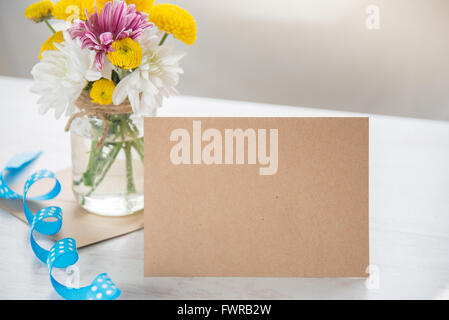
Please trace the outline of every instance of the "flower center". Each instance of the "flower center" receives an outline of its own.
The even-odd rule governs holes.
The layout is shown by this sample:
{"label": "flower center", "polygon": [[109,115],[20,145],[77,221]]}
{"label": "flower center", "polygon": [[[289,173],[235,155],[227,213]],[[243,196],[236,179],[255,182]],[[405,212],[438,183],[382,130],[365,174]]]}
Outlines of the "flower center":
{"label": "flower center", "polygon": [[126,39],[116,40],[112,45],[113,51],[108,53],[108,57],[112,64],[119,67],[127,70],[135,68],[139,66],[142,60],[142,49],[138,43],[130,38],[124,38]]}

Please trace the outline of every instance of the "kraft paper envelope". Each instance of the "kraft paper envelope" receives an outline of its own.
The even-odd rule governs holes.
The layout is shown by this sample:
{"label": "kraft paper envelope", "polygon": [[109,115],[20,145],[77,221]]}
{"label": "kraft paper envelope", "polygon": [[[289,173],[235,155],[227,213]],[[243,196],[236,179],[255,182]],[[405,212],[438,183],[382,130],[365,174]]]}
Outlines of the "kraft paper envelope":
{"label": "kraft paper envelope", "polygon": [[215,276],[260,277],[368,277],[365,271],[369,264],[369,118],[146,118],[145,123],[145,211],[144,215],[145,235],[144,276]]}
{"label": "kraft paper envelope", "polygon": [[[120,236],[143,228],[143,212],[139,212],[132,215],[121,217],[107,217],[94,214],[88,212],[79,206],[71,190],[72,183],[71,168],[56,172],[56,176],[61,183],[62,188],[60,193],[57,198],[43,202],[37,202],[29,201],[28,205],[34,214],[40,209],[50,205],[59,206],[63,211],[63,222],[61,230],[55,235],[51,237],[56,241],[67,237],[71,237],[75,239],[78,248],[84,247],[99,242]],[[21,200],[10,200],[0,199],[0,207],[26,223],[26,219],[23,210],[23,205]],[[43,194],[53,187],[54,182],[49,180],[41,180],[30,191],[30,196]],[[10,186],[15,190],[22,193],[24,181],[26,177],[17,181]]]}

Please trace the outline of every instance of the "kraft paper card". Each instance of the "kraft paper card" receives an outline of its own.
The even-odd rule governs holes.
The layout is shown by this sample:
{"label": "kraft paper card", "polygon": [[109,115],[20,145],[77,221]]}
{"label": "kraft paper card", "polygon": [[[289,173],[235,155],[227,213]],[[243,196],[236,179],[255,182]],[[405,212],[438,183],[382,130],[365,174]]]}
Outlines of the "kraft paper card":
{"label": "kraft paper card", "polygon": [[369,118],[146,118],[145,123],[145,221],[144,276],[225,276],[248,277],[368,277],[365,271],[369,264]]}
{"label": "kraft paper card", "polygon": [[[30,209],[34,213],[43,207],[50,205],[60,206],[63,211],[63,222],[61,231],[51,238],[57,241],[64,238],[69,237],[76,239],[78,248],[126,234],[143,228],[143,212],[123,217],[105,217],[89,213],[80,207],[77,203],[71,189],[72,184],[71,169],[66,169],[55,173],[62,186],[61,192],[56,199],[45,202],[28,202]],[[0,207],[26,223],[26,219],[23,212],[22,200],[8,200],[0,199]],[[37,185],[31,189],[30,196],[34,194],[42,194],[46,191],[51,189],[53,182],[49,181],[41,181]],[[19,180],[12,184],[12,188],[18,192],[22,193],[23,189],[23,184],[27,177],[24,177],[22,181]]]}

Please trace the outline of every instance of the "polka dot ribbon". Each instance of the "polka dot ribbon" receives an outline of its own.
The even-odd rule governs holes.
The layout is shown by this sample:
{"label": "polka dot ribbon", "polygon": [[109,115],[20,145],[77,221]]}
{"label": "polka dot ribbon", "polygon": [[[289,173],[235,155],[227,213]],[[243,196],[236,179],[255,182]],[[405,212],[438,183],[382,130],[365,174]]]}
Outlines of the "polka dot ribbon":
{"label": "polka dot ribbon", "polygon": [[120,295],[120,291],[105,273],[98,275],[89,286],[78,288],[74,288],[68,287],[60,283],[53,277],[52,272],[53,268],[66,268],[76,263],[79,257],[77,252],[75,239],[69,238],[65,238],[55,243],[50,250],[46,250],[37,243],[33,235],[34,231],[46,235],[53,235],[59,232],[62,226],[62,212],[61,208],[55,206],[51,206],[40,209],[36,214],[33,214],[27,205],[27,195],[33,184],[42,179],[52,179],[55,183],[53,187],[48,193],[38,196],[28,198],[28,200],[41,201],[54,199],[61,192],[61,186],[54,173],[46,170],[41,170],[32,174],[25,183],[24,188],[23,196],[13,191],[7,184],[5,180],[6,176],[13,176],[17,174],[27,165],[36,159],[41,153],[29,153],[27,154],[19,154],[9,161],[5,168],[0,174],[0,198],[9,199],[23,199],[24,212],[27,220],[31,227],[30,234],[30,241],[32,249],[38,259],[47,264],[48,269],[51,282],[56,292],[65,299],[72,300],[114,300]]}

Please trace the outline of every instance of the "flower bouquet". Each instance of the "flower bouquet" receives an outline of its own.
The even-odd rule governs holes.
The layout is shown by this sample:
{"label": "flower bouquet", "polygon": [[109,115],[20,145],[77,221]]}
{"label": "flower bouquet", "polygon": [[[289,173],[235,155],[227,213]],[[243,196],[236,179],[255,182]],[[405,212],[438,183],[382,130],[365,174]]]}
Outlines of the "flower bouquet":
{"label": "flower bouquet", "polygon": [[152,0],[61,0],[55,3],[47,0],[32,4],[25,10],[25,16],[31,20],[45,23],[53,33],[40,50],[40,61],[31,69],[34,80],[32,91],[40,96],[38,103],[42,114],[53,108],[57,119],[64,114],[68,117],[66,130],[71,130],[73,190],[78,202],[87,210],[98,214],[119,216],[133,213],[143,208],[143,167],[144,151],[142,123],[144,116],[155,116],[158,108],[162,106],[163,99],[177,93],[175,88],[182,70],[178,64],[184,53],[172,49],[166,42],[169,35],[189,45],[194,43],[196,36],[196,22],[188,12],[173,4],[154,4]]}

